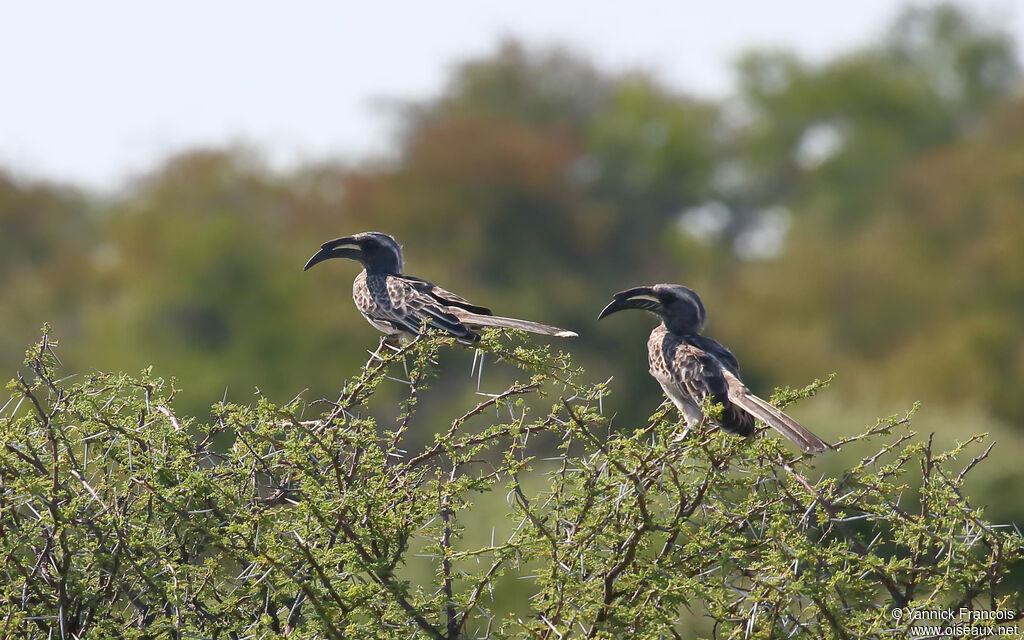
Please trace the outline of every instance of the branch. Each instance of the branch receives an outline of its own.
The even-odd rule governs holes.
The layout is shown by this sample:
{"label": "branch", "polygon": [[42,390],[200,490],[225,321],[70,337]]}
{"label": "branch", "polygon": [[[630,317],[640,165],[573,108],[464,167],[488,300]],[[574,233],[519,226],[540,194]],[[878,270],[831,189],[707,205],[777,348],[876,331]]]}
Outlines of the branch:
{"label": "branch", "polygon": [[[485,409],[504,399],[514,395],[522,395],[540,386],[539,382],[514,386],[499,394],[481,403],[454,421],[450,429],[445,433],[431,449],[413,458],[408,462],[407,467],[411,469],[444,452],[446,441],[452,437],[459,426],[470,418],[480,413]],[[479,444],[511,433],[511,428],[506,428],[486,436],[473,437],[458,443],[450,444],[448,448],[454,451],[460,450],[474,444]],[[530,433],[541,430],[548,425],[544,424],[527,427],[524,431]]]}
{"label": "branch", "polygon": [[[841,532],[843,536],[859,555],[869,555],[870,551],[845,524],[833,503],[814,487],[787,462],[782,462],[781,466],[795,478],[822,506],[829,515],[829,521]],[[871,571],[891,595],[898,606],[903,607],[907,606],[907,598],[897,587],[895,581],[879,569],[872,569]]]}

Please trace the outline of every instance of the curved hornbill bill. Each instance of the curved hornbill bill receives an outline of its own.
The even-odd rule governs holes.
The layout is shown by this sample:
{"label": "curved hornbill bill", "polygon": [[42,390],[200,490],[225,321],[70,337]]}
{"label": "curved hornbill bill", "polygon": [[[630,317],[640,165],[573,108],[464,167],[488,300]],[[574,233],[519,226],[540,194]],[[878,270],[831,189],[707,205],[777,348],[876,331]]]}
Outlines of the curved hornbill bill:
{"label": "curved hornbill bill", "polygon": [[305,264],[304,271],[322,261],[334,258],[347,258],[361,263],[363,269],[353,282],[353,300],[360,312],[371,325],[387,335],[408,334],[418,337],[426,325],[443,330],[463,341],[476,342],[480,337],[475,330],[488,327],[517,329],[539,334],[560,337],[576,337],[574,332],[530,321],[493,315],[490,309],[472,304],[463,298],[425,280],[403,274],[403,259],[401,247],[392,236],[378,232],[364,232],[326,242]]}
{"label": "curved hornbill bill", "polygon": [[662,323],[652,331],[648,343],[649,371],[683,415],[688,426],[692,428],[705,419],[700,404],[706,400],[721,404],[723,409],[719,426],[728,432],[745,436],[753,435],[755,418],[759,419],[799,446],[804,452],[818,453],[830,447],[825,442],[774,406],[751,392],[740,379],[738,362],[730,351],[713,339],[700,335],[706,321],[705,309],[697,293],[682,285],[658,284],[651,286],[637,287],[615,294],[614,300],[601,311],[599,320],[624,309],[638,309],[650,311],[660,317]]}

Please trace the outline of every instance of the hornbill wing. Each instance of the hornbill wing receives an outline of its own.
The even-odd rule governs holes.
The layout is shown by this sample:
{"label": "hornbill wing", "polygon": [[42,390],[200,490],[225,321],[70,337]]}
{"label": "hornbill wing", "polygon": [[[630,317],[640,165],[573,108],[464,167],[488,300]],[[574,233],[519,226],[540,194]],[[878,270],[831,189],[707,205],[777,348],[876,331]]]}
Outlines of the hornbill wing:
{"label": "hornbill wing", "polygon": [[[728,387],[728,397],[732,405],[740,408],[747,414],[760,420],[800,447],[805,452],[816,454],[830,448],[828,444],[772,404],[752,393],[739,378],[736,368],[727,368],[723,373],[723,377]],[[732,356],[727,349],[720,347]],[[703,339],[713,342],[709,337]]]}
{"label": "hornbill wing", "polygon": [[677,356],[677,370],[689,390],[698,401],[708,396],[724,406],[722,426],[726,430],[745,435],[753,434],[754,418],[759,419],[808,453],[819,453],[829,447],[825,442],[777,408],[751,392],[738,376],[738,363],[730,351],[713,339],[702,336],[687,336],[687,343],[680,345],[680,350],[688,349],[683,356]]}
{"label": "hornbill wing", "polygon": [[725,368],[738,377],[739,373],[739,364],[736,358],[729,349],[719,343],[716,340],[700,335],[687,336],[687,342],[706,353],[711,355],[721,363]]}
{"label": "hornbill wing", "polygon": [[514,329],[545,335],[560,337],[575,337],[577,333],[556,327],[536,322],[514,318],[495,316],[489,308],[474,305],[460,296],[422,279],[402,274],[391,278],[401,279],[423,296],[427,296],[438,303],[463,324],[474,328],[491,327]]}
{"label": "hornbill wing", "polygon": [[388,276],[387,281],[387,293],[390,303],[386,320],[402,325],[409,333],[418,334],[420,328],[424,324],[443,330],[457,337],[473,340],[477,338],[476,334],[462,324],[459,318],[447,310],[445,306],[410,282],[402,276]]}
{"label": "hornbill wing", "polygon": [[753,417],[730,402],[730,387],[726,377],[727,370],[716,354],[706,351],[698,346],[687,342],[678,342],[673,354],[666,354],[666,360],[672,363],[671,368],[674,380],[680,391],[692,398],[698,405],[706,400],[723,405],[721,427],[727,431],[741,435],[749,435],[753,433],[754,422]]}
{"label": "hornbill wing", "polygon": [[474,305],[462,297],[454,293],[440,287],[426,280],[403,274],[395,277],[406,281],[419,292],[431,297],[437,302],[445,306],[457,307],[478,315],[492,315],[492,311],[485,307]]}

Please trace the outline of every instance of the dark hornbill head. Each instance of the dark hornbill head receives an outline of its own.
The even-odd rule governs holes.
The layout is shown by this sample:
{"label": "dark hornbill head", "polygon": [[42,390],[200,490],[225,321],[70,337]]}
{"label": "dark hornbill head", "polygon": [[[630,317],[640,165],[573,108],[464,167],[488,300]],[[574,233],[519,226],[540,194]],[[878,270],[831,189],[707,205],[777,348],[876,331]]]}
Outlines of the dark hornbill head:
{"label": "dark hornbill head", "polygon": [[693,290],[681,285],[669,284],[656,284],[656,285],[632,288],[615,294],[614,299],[600,312],[599,320],[619,311],[627,309],[638,309],[650,311],[660,317],[668,330],[677,334],[700,334],[706,321],[705,309],[698,295]]}
{"label": "dark hornbill head", "polygon": [[392,236],[378,232],[363,232],[353,235],[335,239],[324,243],[319,251],[308,260],[304,267],[305,271],[320,262],[334,258],[346,258],[360,262],[367,271],[373,273],[400,274],[403,268],[402,248]]}

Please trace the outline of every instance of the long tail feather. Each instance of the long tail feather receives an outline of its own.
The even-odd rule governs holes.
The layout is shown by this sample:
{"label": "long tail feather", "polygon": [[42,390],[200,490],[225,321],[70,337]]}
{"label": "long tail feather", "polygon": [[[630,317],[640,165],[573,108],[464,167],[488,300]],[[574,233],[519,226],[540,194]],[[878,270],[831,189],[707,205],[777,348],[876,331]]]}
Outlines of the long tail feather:
{"label": "long tail feather", "polygon": [[814,454],[819,453],[830,447],[817,436],[768,402],[748,392],[730,395],[731,401],[759,419],[799,446],[803,451]]}
{"label": "long tail feather", "polygon": [[492,327],[522,330],[537,334],[561,337],[577,337],[576,333],[571,331],[535,322],[524,320],[499,316],[481,315],[463,311],[453,308],[448,309],[457,316],[462,323],[472,327]]}

